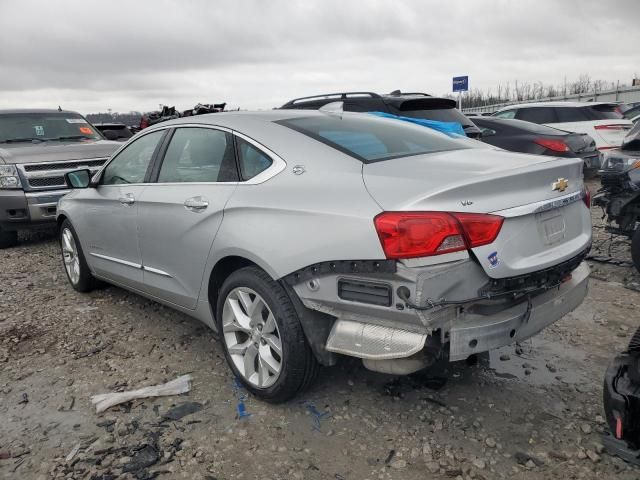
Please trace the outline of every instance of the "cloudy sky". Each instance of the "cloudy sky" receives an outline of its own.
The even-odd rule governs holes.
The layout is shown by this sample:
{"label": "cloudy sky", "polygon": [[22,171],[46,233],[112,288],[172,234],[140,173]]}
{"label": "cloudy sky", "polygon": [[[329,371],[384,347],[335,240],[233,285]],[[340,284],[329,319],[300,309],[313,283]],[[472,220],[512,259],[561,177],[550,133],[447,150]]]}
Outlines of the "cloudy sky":
{"label": "cloudy sky", "polygon": [[585,73],[596,79],[629,83],[634,74],[640,76],[640,0],[617,1],[479,0],[474,1],[332,0],[228,0],[140,0],[132,1],[0,0],[0,107],[63,107],[84,113],[156,109],[161,102],[186,109],[198,102],[224,102],[244,108],[271,108],[297,96],[344,90],[371,90],[384,93],[396,89],[442,94],[451,91],[451,76],[469,74],[471,87],[486,89],[513,80],[559,84]]}

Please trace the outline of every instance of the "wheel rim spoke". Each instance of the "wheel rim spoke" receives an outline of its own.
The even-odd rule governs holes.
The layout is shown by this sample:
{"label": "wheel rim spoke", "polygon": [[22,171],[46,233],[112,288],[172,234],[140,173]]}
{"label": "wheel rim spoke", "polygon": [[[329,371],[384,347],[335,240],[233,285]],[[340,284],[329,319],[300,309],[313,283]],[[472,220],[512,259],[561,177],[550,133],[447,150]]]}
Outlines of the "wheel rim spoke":
{"label": "wheel rim spoke", "polygon": [[250,324],[251,322],[249,318],[242,310],[240,303],[237,299],[229,298],[226,301],[231,310],[231,315],[228,322],[224,323],[224,332],[240,331],[248,334],[251,330]]}
{"label": "wheel rim spoke", "polygon": [[263,338],[268,346],[280,357],[282,357],[282,347],[280,339],[274,335],[263,335]]}
{"label": "wheel rim spoke", "polygon": [[280,371],[280,364],[272,355],[270,347],[265,345],[261,345],[259,349],[260,360],[261,359],[269,371],[274,374],[278,374]]}
{"label": "wheel rim spoke", "polygon": [[247,379],[253,383],[256,379],[253,377],[257,375],[256,368],[256,358],[258,354],[258,350],[252,343],[246,350],[243,359],[244,371],[244,375]]}
{"label": "wheel rim spoke", "polygon": [[230,346],[229,345],[228,350],[231,355],[244,355],[248,348],[251,343],[251,342],[250,338],[244,342],[235,344],[236,345]]}
{"label": "wheel rim spoke", "polygon": [[276,329],[276,323],[274,315],[270,312],[269,312],[263,331],[264,333],[268,334],[273,333]]}

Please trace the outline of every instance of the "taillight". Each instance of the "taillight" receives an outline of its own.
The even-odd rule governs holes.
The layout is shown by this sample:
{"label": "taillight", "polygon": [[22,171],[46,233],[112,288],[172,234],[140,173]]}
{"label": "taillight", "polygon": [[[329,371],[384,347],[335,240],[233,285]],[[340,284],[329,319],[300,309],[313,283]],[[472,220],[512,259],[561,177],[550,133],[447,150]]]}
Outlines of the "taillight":
{"label": "taillight", "polygon": [[588,208],[590,208],[591,204],[591,194],[589,189],[585,186],[583,189],[582,193],[583,195],[583,201],[587,207]]}
{"label": "taillight", "polygon": [[603,125],[598,125],[594,126],[595,131],[596,130],[626,130],[630,128],[631,127],[627,124],[607,124]]}
{"label": "taillight", "polygon": [[139,126],[140,130],[142,130],[148,127],[149,125],[147,120],[145,117],[141,117],[141,118]]}
{"label": "taillight", "polygon": [[500,231],[504,218],[496,215],[469,213],[428,212],[383,212],[375,217],[374,223],[384,251],[387,258],[394,259],[422,257],[454,252],[492,243]]}
{"label": "taillight", "polygon": [[534,139],[534,142],[550,150],[557,152],[566,152],[570,151],[569,147],[561,140],[547,139],[544,138]]}

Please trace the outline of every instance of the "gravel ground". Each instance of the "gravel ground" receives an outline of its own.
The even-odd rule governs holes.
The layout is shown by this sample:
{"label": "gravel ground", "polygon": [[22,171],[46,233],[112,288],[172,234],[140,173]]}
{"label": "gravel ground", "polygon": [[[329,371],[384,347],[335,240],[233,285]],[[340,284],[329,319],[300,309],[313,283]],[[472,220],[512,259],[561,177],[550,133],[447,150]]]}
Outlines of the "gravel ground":
{"label": "gravel ground", "polygon": [[[606,366],[616,352],[623,350],[637,325],[640,293],[634,290],[640,280],[631,268],[593,262],[594,276],[588,298],[580,308],[532,340],[479,357],[474,365],[464,361],[432,374],[397,378],[368,372],[356,361],[346,360],[336,367],[323,370],[316,385],[296,400],[280,407],[261,403],[236,386],[213,334],[198,322],[119,288],[108,287],[83,296],[68,287],[53,235],[34,235],[17,247],[0,253],[0,477],[13,479],[86,478],[293,479],[422,479],[429,478],[638,479],[640,471],[602,451],[601,435],[605,428],[601,403],[601,384]],[[91,395],[163,383],[189,372],[194,378],[190,394],[134,401],[96,415],[89,400]],[[624,245],[617,245],[614,254],[629,257]],[[596,228],[596,244],[606,238],[601,229]]]}

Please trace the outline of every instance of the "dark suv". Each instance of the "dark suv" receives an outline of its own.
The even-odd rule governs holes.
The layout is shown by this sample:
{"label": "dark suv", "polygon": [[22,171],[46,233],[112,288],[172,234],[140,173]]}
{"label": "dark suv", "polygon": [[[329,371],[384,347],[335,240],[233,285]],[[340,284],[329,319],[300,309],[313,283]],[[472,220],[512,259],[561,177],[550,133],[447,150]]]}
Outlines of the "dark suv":
{"label": "dark suv", "polygon": [[379,111],[395,115],[439,121],[460,123],[468,137],[477,138],[481,137],[481,130],[468,118],[456,108],[456,100],[431,96],[425,93],[403,93],[397,90],[388,94],[381,95],[370,92],[350,92],[326,94],[299,98],[290,101],[283,105],[280,109],[318,109],[329,103],[342,101],[344,111],[363,112],[370,112]]}

